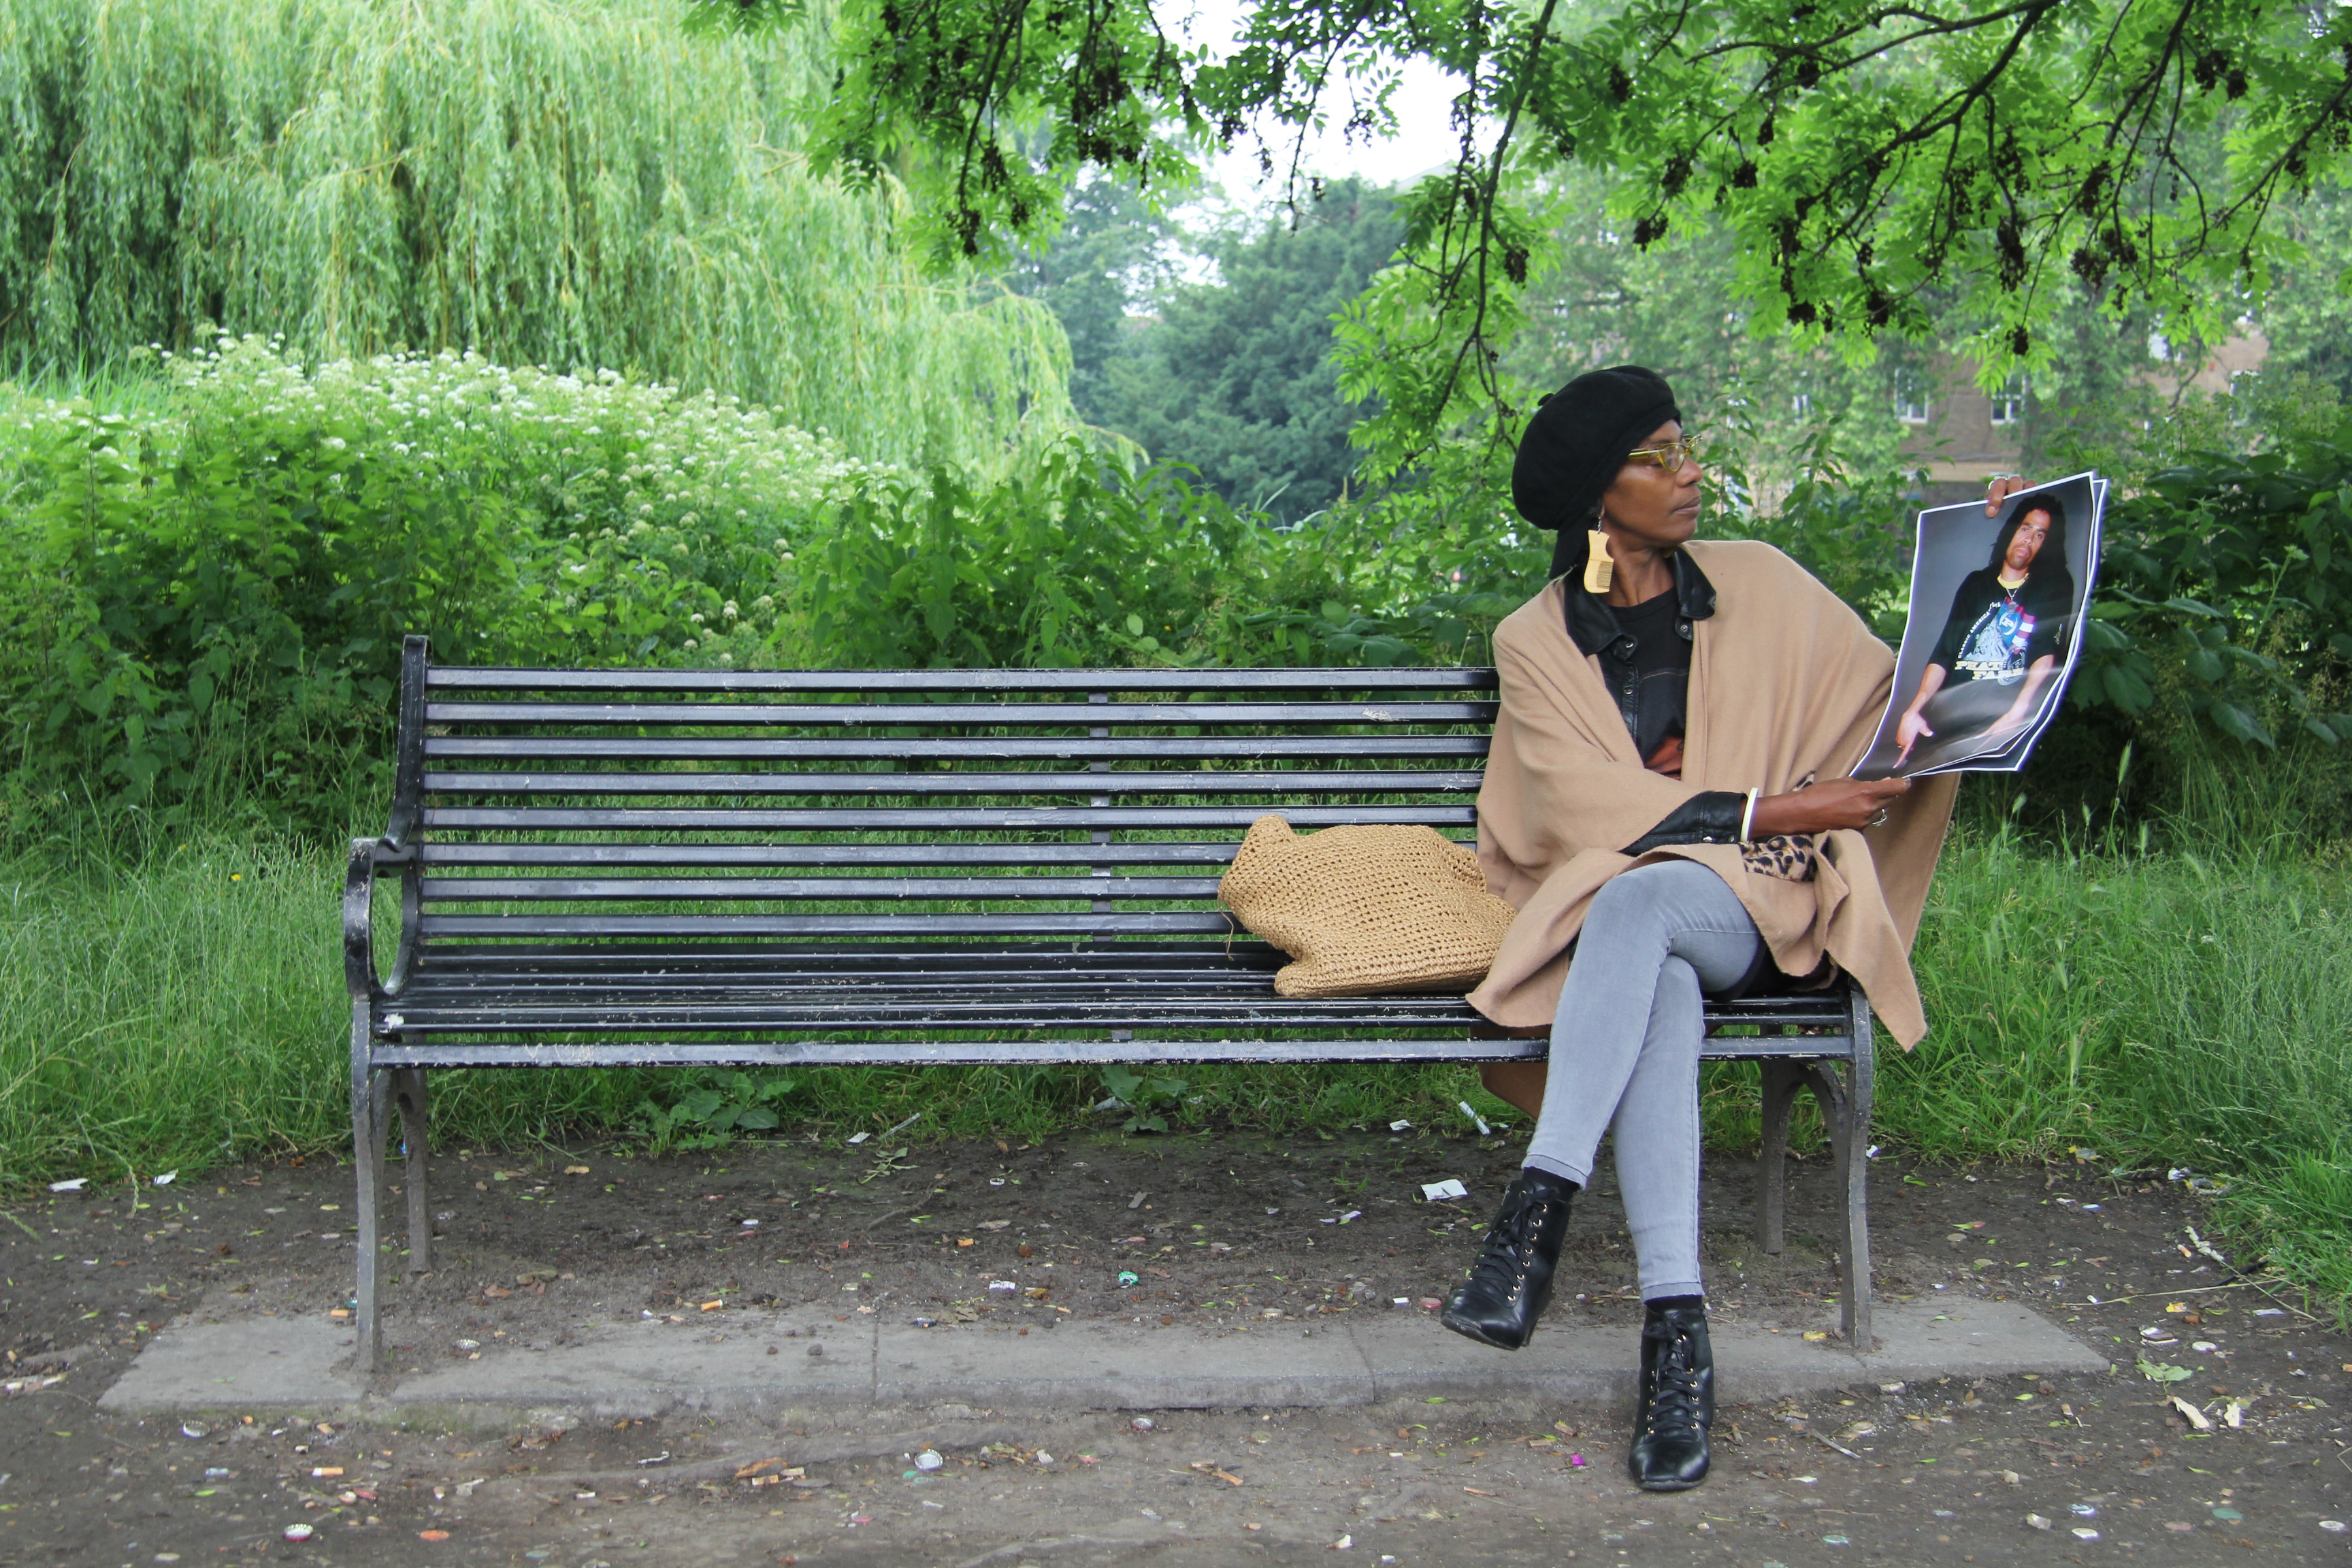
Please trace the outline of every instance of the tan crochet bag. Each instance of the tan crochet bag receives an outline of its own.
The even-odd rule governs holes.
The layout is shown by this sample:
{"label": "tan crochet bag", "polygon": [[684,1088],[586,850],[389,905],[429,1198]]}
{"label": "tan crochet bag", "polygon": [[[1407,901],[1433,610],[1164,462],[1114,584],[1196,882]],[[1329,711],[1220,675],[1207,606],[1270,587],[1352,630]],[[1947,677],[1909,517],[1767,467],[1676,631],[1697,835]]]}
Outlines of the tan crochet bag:
{"label": "tan crochet bag", "polygon": [[1468,991],[1485,975],[1516,910],[1488,891],[1475,854],[1424,826],[1348,826],[1299,837],[1280,816],[1267,815],[1255,821],[1218,889],[1218,898],[1243,925],[1296,960],[1277,972],[1275,989],[1283,996],[1311,997],[1433,990]]}

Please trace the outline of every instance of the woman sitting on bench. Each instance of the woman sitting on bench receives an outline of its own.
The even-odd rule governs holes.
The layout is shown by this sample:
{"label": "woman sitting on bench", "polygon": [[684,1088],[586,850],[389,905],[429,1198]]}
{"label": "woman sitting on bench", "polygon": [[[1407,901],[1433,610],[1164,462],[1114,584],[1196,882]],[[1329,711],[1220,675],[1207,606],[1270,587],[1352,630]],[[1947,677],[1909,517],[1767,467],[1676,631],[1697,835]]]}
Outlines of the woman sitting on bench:
{"label": "woman sitting on bench", "polygon": [[[1601,1132],[1610,1130],[1646,1309],[1632,1474],[1644,1489],[1685,1489],[1706,1474],[1714,1384],[1699,1262],[1699,1063],[1703,996],[1733,997],[1777,973],[1825,984],[1838,969],[1856,977],[1885,1026],[1907,1049],[1927,1028],[1907,954],[1951,809],[1954,780],[1851,780],[1889,698],[1895,660],[1854,612],[1784,553],[1759,542],[1696,542],[1702,474],[1667,383],[1649,370],[1623,365],[1579,376],[1538,408],[1517,453],[1513,500],[1528,522],[1561,533],[1549,584],[1496,631],[1501,702],[1478,805],[1478,850],[1491,889],[1520,910],[1473,1004],[1499,1025],[1550,1030],[1549,1061],[1489,1067],[1486,1087],[1538,1119],[1526,1162],[1443,1321],[1456,1331],[1507,1351],[1525,1345],[1549,1298],[1572,1196],[1589,1184]],[[2022,481],[2001,481],[1989,507]]]}

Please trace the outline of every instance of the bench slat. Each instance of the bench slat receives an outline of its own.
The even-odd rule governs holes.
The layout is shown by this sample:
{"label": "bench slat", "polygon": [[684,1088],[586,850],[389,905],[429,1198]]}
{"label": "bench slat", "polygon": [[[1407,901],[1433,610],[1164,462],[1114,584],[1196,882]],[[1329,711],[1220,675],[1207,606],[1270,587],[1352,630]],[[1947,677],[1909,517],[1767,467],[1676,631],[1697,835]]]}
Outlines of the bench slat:
{"label": "bench slat", "polygon": [[1497,681],[1492,668],[1378,667],[1055,669],[937,669],[757,671],[661,669],[562,669],[428,665],[424,672],[426,689],[604,691],[964,692],[1090,692],[1094,691],[1494,689]]}
{"label": "bench slat", "polygon": [[1196,843],[1155,842],[1108,844],[772,844],[426,843],[419,847],[420,861],[425,868],[467,866],[568,866],[755,868],[880,866],[1221,865],[1231,862],[1240,839]]}
{"label": "bench slat", "polygon": [[572,725],[871,727],[1019,726],[1376,725],[1491,723],[1498,705],[1493,701],[1297,702],[1107,703],[1033,702],[864,704],[668,703],[562,703],[520,700],[498,702],[426,702],[423,720],[429,725],[479,722]]}
{"label": "bench slat", "polygon": [[[783,1067],[824,1065],[956,1066],[1235,1063],[1374,1063],[1474,1062],[1540,1059],[1549,1052],[1545,1042],[1459,1038],[1294,1041],[1192,1041],[1122,1040],[829,1042],[825,1041],[754,1041],[683,1045],[660,1041],[541,1044],[464,1039],[378,1045],[371,1058],[381,1067],[495,1067],[545,1068],[675,1065]],[[1850,1037],[1808,1037],[1797,1051],[1791,1042],[1709,1038],[1700,1053],[1706,1059],[1843,1059],[1853,1056]]]}
{"label": "bench slat", "polygon": [[1473,771],[1399,768],[1387,770],[1155,773],[1138,771],[1084,773],[829,772],[817,773],[674,772],[631,773],[552,772],[426,773],[423,787],[431,795],[932,795],[1358,794],[1475,793],[1483,773]]}
{"label": "bench slat", "polygon": [[[1246,827],[1273,806],[1058,807],[808,808],[508,807],[427,805],[421,814],[425,827],[551,831],[632,830],[667,832],[699,829],[862,831]],[[1296,826],[1381,824],[1466,826],[1475,824],[1473,805],[1283,805],[1277,811]]]}
{"label": "bench slat", "polygon": [[424,902],[559,900],[856,900],[912,899],[971,901],[1024,899],[1151,899],[1203,900],[1216,898],[1217,878],[1032,878],[993,876],[941,878],[713,878],[425,879],[419,887]]}
{"label": "bench slat", "polygon": [[809,738],[579,737],[551,735],[429,736],[424,741],[425,758],[451,760],[912,761],[1001,762],[1024,760],[1189,762],[1199,760],[1329,760],[1431,758],[1484,758],[1490,751],[1490,739],[1481,734],[1392,734],[1308,736],[1024,737],[875,738],[824,736]]}
{"label": "bench slat", "polygon": [[475,1006],[404,1004],[402,1030],[526,1033],[694,1032],[757,1029],[840,1032],[982,1029],[1141,1028],[1153,1030],[1337,1028],[1375,1020],[1391,1026],[1467,1027],[1458,999],[1416,1007],[1406,999],[1351,1005],[1276,999],[1244,1004],[1230,998],[1171,997],[1156,993],[1137,999],[1055,1002],[1044,999],[883,1005],[871,996],[849,996],[837,1003],[718,1003],[626,1001],[602,1006],[520,1003]]}
{"label": "bench slat", "polygon": [[1009,934],[1147,934],[1224,932],[1237,929],[1227,915],[1213,912],[1160,911],[1067,913],[876,914],[598,915],[594,914],[421,915],[417,928],[422,938],[505,936],[524,937],[836,935]]}
{"label": "bench slat", "polygon": [[682,965],[732,973],[730,966],[751,967],[761,973],[843,970],[916,976],[934,972],[1004,972],[1023,975],[1046,968],[1129,973],[1198,970],[1220,972],[1278,967],[1289,959],[1253,935],[1218,932],[1215,939],[978,942],[969,941],[778,942],[734,940],[696,942],[611,942],[593,944],[507,942],[492,945],[436,944],[419,956],[420,974],[478,969],[509,971],[538,964],[555,969],[614,965],[662,969]]}

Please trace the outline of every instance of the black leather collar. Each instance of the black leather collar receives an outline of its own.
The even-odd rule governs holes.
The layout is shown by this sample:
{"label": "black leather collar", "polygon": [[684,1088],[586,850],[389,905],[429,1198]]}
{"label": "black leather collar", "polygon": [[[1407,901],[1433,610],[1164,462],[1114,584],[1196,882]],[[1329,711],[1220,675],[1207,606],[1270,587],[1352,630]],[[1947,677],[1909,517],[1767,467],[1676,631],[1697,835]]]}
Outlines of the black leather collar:
{"label": "black leather collar", "polygon": [[[1580,574],[1571,573],[1562,579],[1566,630],[1584,656],[1596,656],[1623,635],[1604,597],[1586,591]],[[1680,618],[1685,622],[1710,618],[1716,607],[1716,590],[1686,552],[1677,550],[1671,558]]]}

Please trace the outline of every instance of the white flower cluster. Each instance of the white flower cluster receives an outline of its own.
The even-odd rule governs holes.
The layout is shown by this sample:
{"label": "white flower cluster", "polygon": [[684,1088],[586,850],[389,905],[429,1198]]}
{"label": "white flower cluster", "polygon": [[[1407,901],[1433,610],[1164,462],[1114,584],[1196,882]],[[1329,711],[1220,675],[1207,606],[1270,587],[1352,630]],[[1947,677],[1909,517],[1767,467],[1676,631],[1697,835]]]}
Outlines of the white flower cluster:
{"label": "white flower cluster", "polygon": [[154,403],[101,414],[87,400],[43,399],[0,383],[0,507],[45,470],[53,480],[59,445],[76,452],[73,466],[130,492],[189,453],[236,451],[246,464],[329,497],[425,496],[439,491],[495,500],[522,594],[546,610],[521,612],[586,638],[573,656],[657,660],[683,654],[724,665],[772,658],[798,543],[811,539],[833,505],[866,484],[904,479],[903,469],[858,460],[825,432],[803,430],[730,397],[637,382],[607,369],[584,376],[495,365],[475,353],[393,353],[307,366],[287,356],[280,340],[222,334],[209,349],[184,356],[156,351],[171,389]]}
{"label": "white flower cluster", "polygon": [[48,400],[0,385],[0,438],[82,436],[99,457],[123,461],[122,446],[143,445],[151,457],[167,459],[181,448],[190,415],[309,425],[323,447],[475,468],[533,458],[513,470],[530,475],[549,512],[576,527],[608,518],[688,533],[710,526],[742,525],[760,514],[777,523],[796,521],[872,479],[902,477],[898,468],[856,459],[829,435],[803,430],[730,397],[631,380],[610,369],[584,376],[493,364],[477,353],[390,353],[307,367],[287,357],[278,338],[222,333],[212,347],[187,356],[153,349],[183,398],[169,415],[97,414],[87,399]]}
{"label": "white flower cluster", "polygon": [[90,464],[121,479],[136,471],[140,451],[154,452],[153,433],[133,419],[117,412],[100,413],[86,397],[65,400],[37,397],[0,383],[0,499],[7,493],[6,475],[23,453],[68,438],[86,449]]}
{"label": "white flower cluster", "polygon": [[331,450],[350,441],[433,462],[534,458],[515,466],[542,490],[541,503],[579,526],[600,513],[693,531],[708,522],[746,521],[756,512],[793,519],[823,507],[868,479],[896,476],[897,469],[856,459],[829,436],[803,430],[732,397],[635,381],[607,368],[587,376],[494,364],[475,353],[389,353],[306,367],[286,357],[277,340],[224,335],[201,355],[163,356],[175,384],[197,405],[230,414],[310,416]]}

